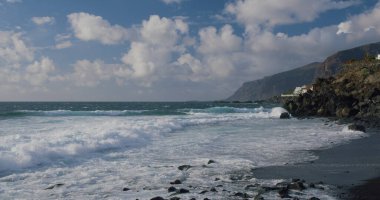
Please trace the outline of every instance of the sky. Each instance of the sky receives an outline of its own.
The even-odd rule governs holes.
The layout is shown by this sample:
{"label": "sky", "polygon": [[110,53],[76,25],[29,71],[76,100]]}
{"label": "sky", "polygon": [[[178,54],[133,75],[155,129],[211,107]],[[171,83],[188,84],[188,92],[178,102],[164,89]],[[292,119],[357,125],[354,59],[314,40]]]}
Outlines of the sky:
{"label": "sky", "polygon": [[0,101],[167,101],[220,100],[228,97],[245,82],[262,78],[266,76],[296,68],[315,61],[321,61],[335,52],[357,46],[380,41],[380,1],[374,0],[171,0],[0,0]]}

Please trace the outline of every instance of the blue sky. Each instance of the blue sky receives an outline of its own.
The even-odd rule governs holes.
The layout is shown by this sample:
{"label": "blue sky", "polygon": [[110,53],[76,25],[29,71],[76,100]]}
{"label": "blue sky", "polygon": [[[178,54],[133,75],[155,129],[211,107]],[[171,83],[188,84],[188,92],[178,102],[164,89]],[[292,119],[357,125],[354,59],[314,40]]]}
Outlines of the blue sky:
{"label": "blue sky", "polygon": [[380,41],[380,3],[376,0],[241,0],[80,0],[73,1],[60,0],[0,0],[0,100],[5,101],[161,101],[206,100],[224,99],[233,93],[243,82],[258,79],[268,75],[298,67],[314,61],[321,61],[327,56],[337,51],[368,43]]}

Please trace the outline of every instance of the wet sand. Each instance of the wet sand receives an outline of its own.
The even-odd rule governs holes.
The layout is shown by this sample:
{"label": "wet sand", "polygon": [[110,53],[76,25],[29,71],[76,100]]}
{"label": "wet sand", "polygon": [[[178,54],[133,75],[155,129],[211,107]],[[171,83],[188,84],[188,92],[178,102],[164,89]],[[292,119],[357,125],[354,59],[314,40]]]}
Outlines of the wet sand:
{"label": "wet sand", "polygon": [[308,182],[318,182],[322,181],[325,184],[337,186],[337,192],[336,197],[343,199],[380,199],[380,129],[367,130],[370,136],[360,139],[354,140],[349,143],[334,147],[330,149],[313,151],[319,158],[315,161],[293,165],[266,167],[253,170],[253,174],[256,178],[269,179],[285,179],[298,178],[306,180]]}

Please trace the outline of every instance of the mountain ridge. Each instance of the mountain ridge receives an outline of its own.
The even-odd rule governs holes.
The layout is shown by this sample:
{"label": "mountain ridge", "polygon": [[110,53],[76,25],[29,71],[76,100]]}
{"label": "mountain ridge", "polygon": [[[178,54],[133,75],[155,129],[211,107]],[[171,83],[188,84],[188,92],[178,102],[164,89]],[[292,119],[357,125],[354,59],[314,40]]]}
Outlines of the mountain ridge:
{"label": "mountain ridge", "polygon": [[340,72],[343,64],[352,60],[359,60],[368,55],[375,55],[380,53],[380,42],[363,45],[345,50],[339,51],[329,56],[322,62],[314,62],[294,69],[276,74],[252,81],[246,82],[239,88],[235,91],[236,92],[225,100],[230,101],[248,101],[265,100],[275,96],[281,95],[283,93],[293,89],[298,86],[301,86],[306,84],[310,84],[319,77],[326,77],[333,76]]}

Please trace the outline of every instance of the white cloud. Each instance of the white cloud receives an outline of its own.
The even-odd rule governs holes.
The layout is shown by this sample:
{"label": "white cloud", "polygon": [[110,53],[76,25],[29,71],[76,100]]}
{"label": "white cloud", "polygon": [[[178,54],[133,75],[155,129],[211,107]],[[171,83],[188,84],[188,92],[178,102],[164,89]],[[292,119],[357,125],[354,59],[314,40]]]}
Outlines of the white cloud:
{"label": "white cloud", "polygon": [[276,0],[238,0],[238,1],[228,4],[225,9],[227,13],[234,15],[239,22],[245,25],[247,30],[251,31],[255,31],[262,28],[269,29],[277,25],[285,25],[306,22],[310,22],[316,19],[323,12],[334,9],[341,9],[349,7],[358,3],[356,0],[341,1],[327,0],[284,0],[280,1]]}
{"label": "white cloud", "polygon": [[34,58],[34,50],[31,48],[27,47],[27,46],[22,38],[22,34],[9,31],[0,31],[0,65],[4,65],[16,67],[19,67],[22,62],[29,62],[33,60]]}
{"label": "white cloud", "polygon": [[26,71],[25,78],[28,82],[34,86],[40,86],[48,80],[49,78],[50,73],[54,72],[56,68],[53,61],[49,58],[45,57],[42,57],[40,61],[36,61],[26,67]]}
{"label": "white cloud", "polygon": [[22,0],[6,0],[7,3],[22,3]]}
{"label": "white cloud", "polygon": [[76,85],[81,86],[90,86],[90,87],[98,85],[101,81],[107,80],[111,78],[113,74],[114,67],[112,65],[106,64],[103,61],[99,60],[92,61],[86,60],[78,60],[73,66],[74,72],[70,76],[68,79]]}
{"label": "white cloud", "polygon": [[184,1],[185,0],[162,0],[162,2],[164,2],[166,4],[172,4],[177,3],[178,4]]}
{"label": "white cloud", "polygon": [[71,47],[73,45],[71,41],[64,41],[57,43],[55,47],[57,49],[63,49]]}
{"label": "white cloud", "polygon": [[72,13],[67,16],[72,29],[73,29],[75,36],[79,39],[85,41],[98,41],[104,44],[110,45],[117,44],[124,42],[128,37],[128,30],[120,25],[112,25],[107,21],[100,16],[93,15],[88,13],[81,12],[79,13]]}
{"label": "white cloud", "polygon": [[32,22],[39,26],[47,24],[53,24],[55,22],[55,18],[53,17],[45,16],[43,17],[32,17]]}
{"label": "white cloud", "polygon": [[134,41],[132,42],[130,50],[122,57],[122,61],[130,70],[130,74],[127,75],[132,78],[139,79],[142,85],[148,86],[156,80],[165,76],[171,76],[171,75],[175,69],[172,63],[175,61],[174,57],[182,53],[186,50],[181,41],[188,31],[188,25],[181,19],[176,19],[174,20],[163,17],[161,18],[156,15],[152,15],[148,20],[144,20],[141,27],[138,32],[140,40]]}

